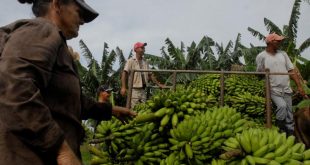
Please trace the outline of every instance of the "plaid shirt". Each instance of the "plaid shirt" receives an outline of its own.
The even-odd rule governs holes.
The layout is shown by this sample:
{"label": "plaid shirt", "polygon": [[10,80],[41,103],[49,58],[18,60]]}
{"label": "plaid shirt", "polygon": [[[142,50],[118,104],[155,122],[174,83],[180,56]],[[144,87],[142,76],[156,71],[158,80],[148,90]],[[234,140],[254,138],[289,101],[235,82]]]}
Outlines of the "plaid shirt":
{"label": "plaid shirt", "polygon": [[[142,59],[142,68],[140,68],[139,61],[135,58],[137,57],[133,57],[129,59],[128,60],[124,68],[124,72],[125,71],[129,74],[132,72],[130,71],[141,69],[149,69],[149,65],[146,60]],[[146,85],[148,84],[149,77],[149,73],[151,72],[135,72],[134,74],[133,83],[133,87],[136,88],[142,88],[143,86],[142,74],[144,76]]]}

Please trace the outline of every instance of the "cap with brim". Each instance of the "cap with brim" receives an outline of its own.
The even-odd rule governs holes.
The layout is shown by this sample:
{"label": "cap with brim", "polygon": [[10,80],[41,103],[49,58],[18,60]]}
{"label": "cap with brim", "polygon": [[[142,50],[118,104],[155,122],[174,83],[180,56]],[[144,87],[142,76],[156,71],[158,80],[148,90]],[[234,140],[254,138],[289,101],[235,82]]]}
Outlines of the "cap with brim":
{"label": "cap with brim", "polygon": [[273,41],[283,41],[281,40],[285,39],[285,37],[277,34],[276,33],[272,33],[268,35],[265,37],[265,42],[268,43],[272,42]]}
{"label": "cap with brim", "polygon": [[111,88],[109,88],[103,91],[110,92],[114,90]]}
{"label": "cap with brim", "polygon": [[87,4],[86,4],[84,0],[76,0],[77,4],[82,8],[84,12],[83,15],[84,22],[86,23],[90,22],[96,18],[99,14],[92,8]]}
{"label": "cap with brim", "polygon": [[139,48],[144,47],[148,44],[146,43],[138,42],[134,44],[134,50],[138,49]]}
{"label": "cap with brim", "polygon": [[99,87],[97,91],[98,92],[109,92],[113,91],[113,88],[110,88],[110,87],[106,85],[103,85]]}

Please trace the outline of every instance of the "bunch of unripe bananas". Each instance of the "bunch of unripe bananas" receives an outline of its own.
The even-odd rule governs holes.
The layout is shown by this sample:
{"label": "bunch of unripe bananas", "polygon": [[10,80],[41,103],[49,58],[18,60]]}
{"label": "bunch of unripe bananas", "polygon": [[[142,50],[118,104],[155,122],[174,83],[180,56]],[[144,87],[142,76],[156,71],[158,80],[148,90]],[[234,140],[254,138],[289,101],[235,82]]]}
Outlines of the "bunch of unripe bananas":
{"label": "bunch of unripe bananas", "polygon": [[242,131],[247,127],[248,121],[241,118],[241,114],[234,109],[227,107],[220,108],[212,108],[205,112],[187,119],[178,124],[176,128],[170,130],[170,138],[168,139],[171,145],[170,150],[172,151],[171,155],[164,160],[162,160],[161,164],[169,164],[169,162],[174,162],[174,161],[187,164],[204,164],[211,161],[210,160],[213,156],[219,153],[221,145],[227,138],[232,137],[237,133]]}
{"label": "bunch of unripe bananas", "polygon": [[169,152],[169,145],[164,138],[159,134],[158,130],[154,129],[156,125],[153,123],[146,123],[142,126],[138,125],[141,129],[140,132],[136,132],[135,134],[127,135],[127,137],[124,137],[125,142],[125,146],[119,146],[118,151],[113,155],[107,152],[106,153],[104,148],[100,147],[102,149],[96,149],[99,147],[95,147],[89,146],[90,152],[94,155],[91,162],[92,165],[101,164],[132,164],[134,163],[138,165],[143,164],[158,164],[162,159],[166,158]]}
{"label": "bunch of unripe bananas", "polygon": [[225,97],[225,103],[230,106],[237,109],[240,112],[248,115],[251,117],[264,117],[265,109],[265,98],[256,95],[252,95],[252,94],[248,92],[244,92],[244,93],[232,96],[229,95]]}
{"label": "bunch of unripe bananas", "polygon": [[244,130],[241,134],[237,134],[235,137],[231,137],[227,139],[222,147],[225,152],[219,156],[219,158],[226,161],[226,164],[231,165],[237,164],[244,165],[266,164],[275,165],[296,165],[309,164],[310,154],[310,150],[305,150],[305,145],[302,143],[295,143],[295,136],[289,136],[287,137],[285,133],[280,133],[274,129],[247,129],[249,130]]}
{"label": "bunch of unripe bananas", "polygon": [[152,111],[152,113],[143,113],[139,114],[135,121],[137,123],[142,123],[150,121],[160,121],[159,131],[162,132],[165,128],[168,129],[176,127],[180,121],[202,112],[206,111],[207,108],[217,106],[217,102],[216,98],[211,95],[207,95],[199,90],[193,89],[182,89],[184,90],[179,90],[175,92],[171,91],[165,91],[165,93],[159,93],[155,95],[149,100],[145,103],[148,105],[149,110],[143,110],[146,111]]}
{"label": "bunch of unripe bananas", "polygon": [[220,93],[220,75],[218,74],[205,74],[207,75],[202,75],[198,77],[198,78],[194,80],[189,84],[189,88],[194,88],[198,89],[202,91],[206,94],[208,95],[212,95],[216,97],[218,97]]}
{"label": "bunch of unripe bananas", "polygon": [[127,141],[132,139],[131,138],[131,137],[142,131],[142,126],[138,125],[128,124],[124,125],[118,120],[113,117],[112,120],[108,121],[102,121],[97,127],[95,131],[95,135],[94,139],[90,140],[90,143],[95,144],[102,150],[107,152],[113,161],[118,154],[122,148],[126,148],[128,146]]}
{"label": "bunch of unripe bananas", "polygon": [[140,114],[152,112],[150,106],[146,103],[138,103],[140,104],[136,104],[133,108],[132,110]]}
{"label": "bunch of unripe bananas", "polygon": [[127,141],[128,145],[128,147],[121,150],[117,156],[117,159],[119,163],[129,164],[134,162],[138,165],[143,164],[158,164],[163,158],[167,157],[169,151],[168,149],[169,145],[165,140],[159,133],[155,128],[156,127],[154,123],[147,123],[142,127],[142,131],[140,133],[136,134],[131,137],[130,136],[131,140]]}
{"label": "bunch of unripe bananas", "polygon": [[[262,97],[265,95],[264,80],[260,80],[257,76],[251,75],[226,75],[228,76],[224,76],[224,91],[225,95],[237,95],[241,93],[248,92],[252,94],[253,95],[261,96]],[[189,84],[189,88],[196,88],[204,92],[209,95],[213,95],[216,97],[218,97],[220,93],[220,75],[218,74],[206,74],[208,75],[203,75],[194,80]]]}
{"label": "bunch of unripe bananas", "polygon": [[237,95],[241,93],[247,92],[253,94],[251,95],[255,95],[263,97],[265,96],[265,89],[264,85],[265,81],[264,80],[260,80],[257,76],[251,75],[230,75],[228,76],[227,76],[224,83],[225,83],[225,94],[232,95]]}
{"label": "bunch of unripe bananas", "polygon": [[[259,118],[260,122],[264,121],[265,105],[265,94],[264,81],[252,75],[226,75],[224,82],[224,104],[236,108],[240,112],[249,116],[250,117]],[[191,83],[189,85],[190,88],[195,88],[212,95],[219,100],[220,88],[220,75],[216,74],[211,74],[207,75],[203,75],[199,77]]]}
{"label": "bunch of unripe bananas", "polygon": [[274,164],[278,163],[283,164],[307,164],[310,158],[310,150],[305,150],[305,146],[301,143],[296,143],[294,137],[286,137],[286,135],[270,129],[248,129],[257,126],[244,118],[241,113],[234,108],[226,107],[215,107],[217,100],[214,96],[207,95],[202,91],[195,89],[183,89],[175,92],[169,91],[160,91],[145,103],[139,105],[135,107],[140,114],[128,124],[124,125],[118,120],[104,121],[97,127],[94,141],[99,142],[94,146],[90,144],[89,149],[93,155],[92,164],[160,164],[164,165],[177,164],[239,164],[261,164],[265,163]]}

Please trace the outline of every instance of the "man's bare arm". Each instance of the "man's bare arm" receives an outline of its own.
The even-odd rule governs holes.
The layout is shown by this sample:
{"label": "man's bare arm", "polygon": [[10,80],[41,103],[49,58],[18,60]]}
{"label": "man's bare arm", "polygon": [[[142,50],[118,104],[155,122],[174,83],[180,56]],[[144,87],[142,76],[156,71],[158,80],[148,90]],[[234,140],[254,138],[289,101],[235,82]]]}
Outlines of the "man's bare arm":
{"label": "man's bare arm", "polygon": [[120,91],[122,96],[125,96],[126,92],[126,84],[128,75],[129,74],[125,71],[122,72],[121,81],[121,91]]}
{"label": "man's bare arm", "polygon": [[290,78],[293,79],[293,80],[295,83],[299,92],[304,98],[308,98],[308,96],[306,95],[304,90],[302,84],[301,80],[299,79],[297,73],[295,69],[293,69],[287,72],[292,73],[294,74],[290,75]]}
{"label": "man's bare arm", "polygon": [[159,82],[156,77],[152,72],[151,74],[151,80],[161,88],[163,88],[165,85]]}

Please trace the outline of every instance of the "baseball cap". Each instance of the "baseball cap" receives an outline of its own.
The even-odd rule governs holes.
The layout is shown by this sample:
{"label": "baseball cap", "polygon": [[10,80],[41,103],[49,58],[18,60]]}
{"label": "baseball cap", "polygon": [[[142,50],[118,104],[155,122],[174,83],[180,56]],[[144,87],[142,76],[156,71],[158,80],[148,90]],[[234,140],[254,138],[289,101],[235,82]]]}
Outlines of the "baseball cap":
{"label": "baseball cap", "polygon": [[104,85],[100,86],[97,90],[98,94],[100,92],[109,92],[113,91],[113,88],[111,88],[107,85]]}
{"label": "baseball cap", "polygon": [[272,42],[273,41],[281,41],[286,37],[282,36],[281,36],[275,33],[270,33],[272,34],[267,35],[265,39],[265,42],[268,43]]}
{"label": "baseball cap", "polygon": [[83,13],[83,18],[86,24],[87,23],[88,23],[95,19],[99,14],[92,8],[87,4],[86,3],[84,0],[75,0],[77,3],[81,8],[84,12]]}
{"label": "baseball cap", "polygon": [[139,48],[143,47],[147,45],[147,43],[138,42],[134,44],[134,50],[138,49]]}

